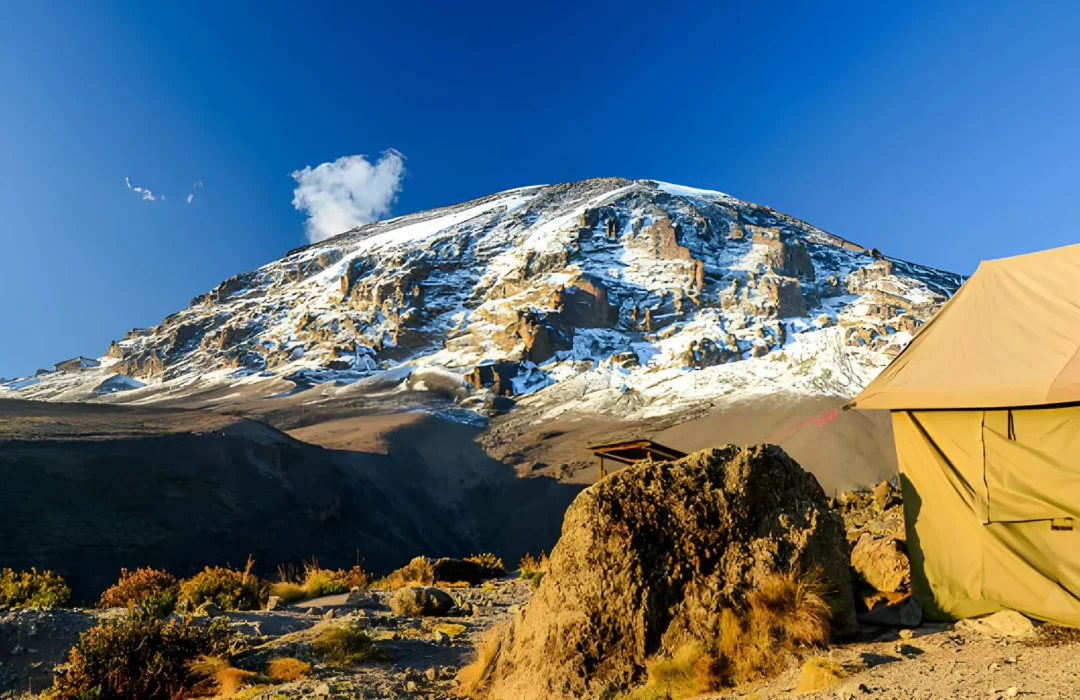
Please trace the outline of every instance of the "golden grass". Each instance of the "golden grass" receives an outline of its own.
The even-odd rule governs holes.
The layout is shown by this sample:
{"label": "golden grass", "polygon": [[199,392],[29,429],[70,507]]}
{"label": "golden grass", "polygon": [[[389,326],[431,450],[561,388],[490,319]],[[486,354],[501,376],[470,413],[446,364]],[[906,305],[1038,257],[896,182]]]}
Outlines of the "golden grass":
{"label": "golden grass", "polygon": [[270,590],[270,595],[279,597],[284,603],[293,603],[305,599],[308,595],[303,586],[299,584],[291,582],[280,582],[271,585]]}
{"label": "golden grass", "polygon": [[488,686],[507,631],[508,624],[504,623],[487,630],[477,650],[475,658],[458,672],[457,678],[459,685],[455,691],[460,697],[474,697],[480,695]]}
{"label": "golden grass", "polygon": [[648,683],[631,696],[636,700],[670,698],[675,700],[771,677],[782,671],[792,659],[792,652],[799,647],[816,647],[827,643],[831,633],[832,610],[825,600],[826,586],[817,574],[779,573],[767,577],[747,595],[742,610],[725,609],[720,612],[717,638],[709,643],[691,642],[680,647],[669,657],[655,658],[647,664]]}
{"label": "golden grass", "polygon": [[271,679],[278,682],[288,682],[312,676],[312,664],[292,657],[284,657],[270,660],[267,665],[266,675]]}

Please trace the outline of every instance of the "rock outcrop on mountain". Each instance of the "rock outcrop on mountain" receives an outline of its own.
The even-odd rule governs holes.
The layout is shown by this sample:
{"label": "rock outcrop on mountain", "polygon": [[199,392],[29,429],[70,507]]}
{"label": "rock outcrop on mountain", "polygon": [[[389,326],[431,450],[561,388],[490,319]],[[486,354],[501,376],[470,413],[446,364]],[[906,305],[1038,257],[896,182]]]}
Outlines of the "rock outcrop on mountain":
{"label": "rock outcrop on mountain", "polygon": [[560,539],[549,557],[549,568],[532,600],[506,634],[489,680],[489,698],[611,698],[643,679],[646,660],[656,654],[670,654],[687,642],[711,643],[720,636],[722,611],[737,609],[747,592],[775,572],[820,571],[835,593],[841,627],[853,620],[852,594],[843,518],[829,507],[819,483],[775,445],[742,448],[729,445],[696,453],[675,462],[641,463],[614,474],[578,495],[566,514]]}
{"label": "rock outcrop on mountain", "polygon": [[[108,348],[100,365],[8,382],[2,386],[27,398],[115,401],[152,400],[164,393],[174,396],[201,382],[226,385],[284,378],[301,387],[328,381],[348,383],[401,364],[432,365],[467,376],[478,392],[517,397],[581,378],[589,388],[572,402],[554,401],[561,411],[577,406],[617,414],[665,411],[700,399],[781,388],[815,394],[851,394],[867,382],[959,286],[961,277],[886,257],[773,210],[719,193],[656,182],[606,178],[507,191],[466,203],[371,224],[290,252],[280,260],[229,279],[152,328],[134,330]],[[91,389],[117,373],[128,390],[93,394]],[[498,362],[497,376],[482,368]]]}

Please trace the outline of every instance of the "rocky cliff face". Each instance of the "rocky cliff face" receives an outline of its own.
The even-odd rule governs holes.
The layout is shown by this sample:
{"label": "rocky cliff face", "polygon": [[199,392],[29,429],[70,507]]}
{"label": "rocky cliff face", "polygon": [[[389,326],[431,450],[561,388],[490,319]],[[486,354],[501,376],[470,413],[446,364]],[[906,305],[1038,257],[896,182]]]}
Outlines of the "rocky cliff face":
{"label": "rocky cliff face", "polygon": [[118,373],[151,385],[189,382],[198,375],[228,380],[274,376],[302,383],[355,380],[401,363],[435,365],[463,375],[490,361],[505,363],[498,372],[477,373],[471,383],[482,387],[486,376],[500,395],[519,396],[573,380],[576,399],[599,390],[626,413],[647,406],[780,387],[813,393],[852,394],[894,355],[962,282],[959,276],[891,259],[770,209],[718,193],[655,182],[610,178],[508,191],[463,204],[371,224],[290,253],[278,261],[227,280],[154,328],[135,330],[109,347],[102,368],[80,370],[85,380],[50,376],[7,386],[28,397],[55,398],[77,384]]}

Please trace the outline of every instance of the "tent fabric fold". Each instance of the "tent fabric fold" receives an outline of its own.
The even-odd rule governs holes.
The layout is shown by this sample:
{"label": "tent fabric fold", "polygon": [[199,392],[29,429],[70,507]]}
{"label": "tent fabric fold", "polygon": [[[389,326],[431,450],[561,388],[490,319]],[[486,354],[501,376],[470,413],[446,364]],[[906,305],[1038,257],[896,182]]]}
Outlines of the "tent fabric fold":
{"label": "tent fabric fold", "polygon": [[912,589],[930,619],[958,619],[1010,608],[1042,620],[1080,627],[1080,245],[984,263],[907,347],[850,405],[860,409],[891,409],[904,500],[907,547],[912,566]]}

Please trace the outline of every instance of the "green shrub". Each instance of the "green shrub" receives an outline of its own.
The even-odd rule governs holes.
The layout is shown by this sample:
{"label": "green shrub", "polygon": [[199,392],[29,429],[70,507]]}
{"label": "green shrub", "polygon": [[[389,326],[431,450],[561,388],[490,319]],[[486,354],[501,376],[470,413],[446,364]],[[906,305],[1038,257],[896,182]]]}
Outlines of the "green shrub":
{"label": "green shrub", "polygon": [[122,569],[119,581],[102,594],[98,606],[102,608],[141,606],[154,617],[164,617],[173,612],[179,593],[179,585],[175,577],[165,571],[148,568],[140,568],[133,572]]}
{"label": "green shrub", "polygon": [[548,566],[548,558],[545,552],[541,552],[540,558],[535,558],[531,554],[527,554],[520,560],[519,567],[519,578],[534,581],[534,587],[537,585],[535,581],[537,577],[542,577],[547,570]]}
{"label": "green shrub", "polygon": [[19,608],[50,608],[63,604],[70,596],[70,589],[61,577],[47,570],[40,573],[34,567],[27,571],[16,572],[11,569],[3,569],[0,573],[0,606]]}
{"label": "green shrub", "polygon": [[228,630],[225,618],[214,620],[204,627],[189,620],[164,622],[135,607],[122,617],[105,620],[82,634],[70,653],[66,670],[57,677],[51,697],[60,700],[86,700],[102,698],[138,698],[142,700],[172,700],[193,688],[201,678],[189,666],[202,656],[219,656],[227,652]]}
{"label": "green shrub", "polygon": [[191,578],[180,582],[180,599],[196,606],[208,601],[212,602],[222,609],[232,611],[260,609],[266,592],[258,578],[251,573],[254,563],[250,557],[244,572],[226,567],[208,567]]}
{"label": "green shrub", "polygon": [[326,663],[336,665],[357,664],[372,661],[389,661],[389,655],[385,651],[378,648],[367,633],[356,627],[345,625],[327,627],[312,642],[311,651]]}
{"label": "green shrub", "polygon": [[481,579],[499,578],[505,576],[506,572],[505,566],[500,558],[491,553],[483,553],[466,557],[464,561],[471,561],[481,566]]}

